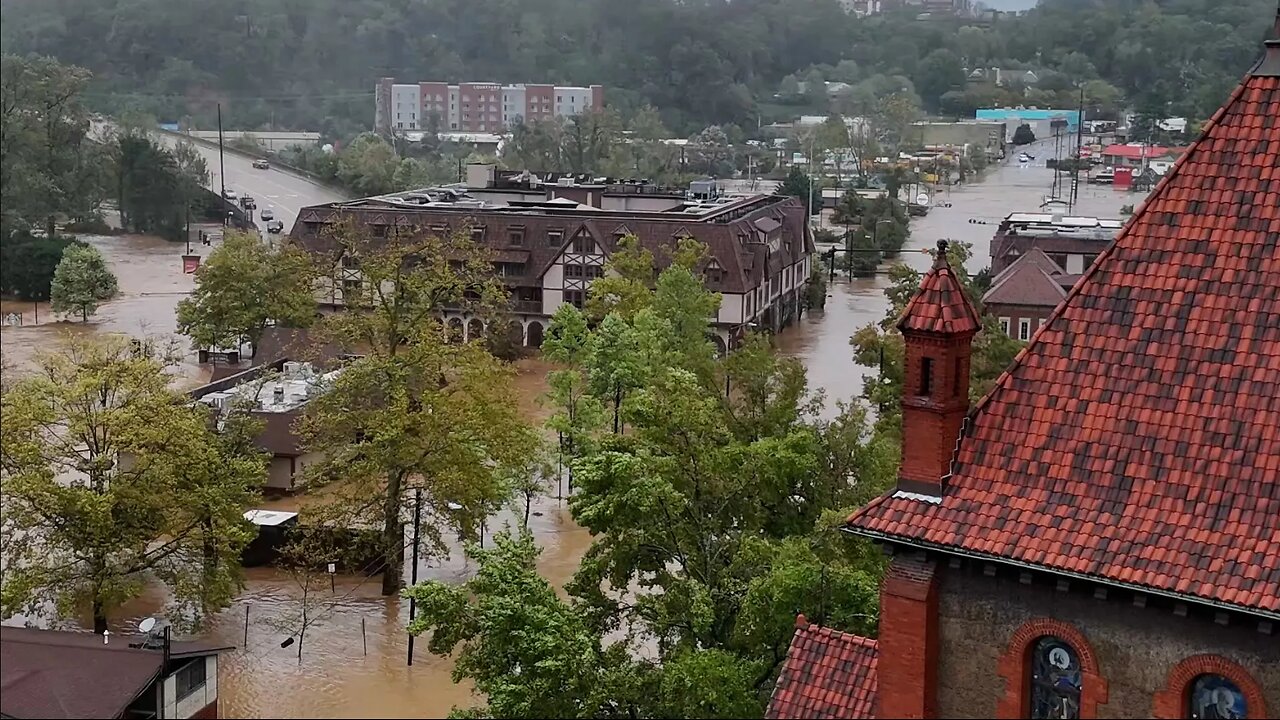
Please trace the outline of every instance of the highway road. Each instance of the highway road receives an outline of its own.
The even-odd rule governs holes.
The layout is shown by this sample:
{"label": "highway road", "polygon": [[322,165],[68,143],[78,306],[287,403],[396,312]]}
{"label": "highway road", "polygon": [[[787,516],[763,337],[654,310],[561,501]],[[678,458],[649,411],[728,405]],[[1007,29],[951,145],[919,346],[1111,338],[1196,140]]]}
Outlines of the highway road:
{"label": "highway road", "polygon": [[[252,158],[225,150],[224,155],[226,188],[240,195],[247,193],[255,198],[257,206],[255,217],[260,228],[265,232],[265,222],[258,219],[263,209],[270,208],[283,223],[287,234],[302,207],[350,199],[343,194],[300,175],[276,167],[266,170],[253,169]],[[205,158],[210,172],[211,189],[221,193],[222,179],[217,146],[192,140],[192,145]],[[174,143],[179,136],[157,132],[157,139],[167,143]]]}

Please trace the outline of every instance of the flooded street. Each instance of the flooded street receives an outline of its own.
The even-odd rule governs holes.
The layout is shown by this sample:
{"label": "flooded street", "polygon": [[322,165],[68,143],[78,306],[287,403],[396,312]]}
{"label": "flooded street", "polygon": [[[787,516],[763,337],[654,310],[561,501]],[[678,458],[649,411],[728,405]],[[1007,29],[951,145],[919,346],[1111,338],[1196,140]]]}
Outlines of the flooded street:
{"label": "flooded street", "polygon": [[[451,682],[452,660],[433,657],[420,642],[413,667],[406,667],[407,602],[380,596],[378,578],[342,577],[312,596],[311,612],[320,619],[307,629],[299,662],[297,644],[283,649],[279,644],[298,630],[287,621],[299,608],[299,585],[282,572],[261,568],[247,572],[247,588],[236,603],[217,617],[210,633],[214,639],[237,648],[222,657],[219,693],[223,717],[436,717],[446,715],[452,706],[473,703],[468,688]],[[29,303],[4,303],[0,313],[22,312],[25,326],[0,329],[0,343],[7,369],[28,368],[36,349],[53,347],[60,333],[111,332],[165,336],[175,332],[174,304],[193,287],[192,277],[181,273],[182,245],[151,238],[121,237],[84,238],[103,252],[120,280],[121,296],[103,305],[89,323],[55,321],[46,304],[36,309]],[[1038,167],[1003,166],[989,170],[983,182],[939,193],[934,201],[953,205],[934,208],[926,217],[913,219],[911,240],[901,259],[924,271],[931,259],[918,250],[934,247],[940,237],[972,243],[971,273],[988,266],[989,241],[1000,219],[1012,211],[1037,211],[1054,177],[1042,165]],[[849,399],[860,394],[864,375],[875,371],[853,364],[848,339],[857,329],[885,317],[887,275],[861,279],[838,279],[830,289],[825,312],[811,314],[776,338],[782,352],[801,359],[808,369],[810,386],[826,390],[830,415],[836,399]],[[591,539],[573,522],[564,503],[550,497],[537,500],[530,525],[543,552],[538,566],[542,575],[559,588],[572,576]],[[1138,196],[1083,185],[1075,214],[1118,217],[1120,208]],[[519,403],[530,417],[545,416],[537,400],[545,391],[545,362],[528,360],[520,362]],[[462,582],[474,569],[456,551],[446,560],[419,565],[419,577]],[[165,598],[157,591],[132,602],[111,629],[129,631],[140,618],[160,612]],[[207,375],[190,361],[178,370],[183,384],[197,384]],[[490,521],[491,533],[515,518],[509,511]]]}
{"label": "flooded street", "polygon": [[[940,189],[933,200],[938,203],[951,203],[951,207],[933,207],[926,217],[911,218],[911,237],[897,260],[923,272],[930,268],[932,257],[920,251],[934,249],[939,238],[971,243],[973,253],[966,269],[975,274],[989,265],[990,241],[1000,221],[1011,212],[1040,212],[1040,206],[1053,181],[1053,172],[1043,166],[1047,152],[1038,157],[1038,165],[1022,167],[1013,162],[989,169],[981,182],[950,189]],[[782,353],[802,359],[807,371],[811,389],[824,388],[826,396],[825,416],[835,415],[834,400],[846,400],[860,395],[866,377],[875,375],[876,369],[854,364],[848,340],[860,327],[883,320],[889,306],[883,290],[891,283],[883,271],[873,277],[848,280],[840,272],[829,289],[825,311],[806,315],[801,322],[780,334],[775,340]],[[1142,196],[1082,183],[1073,215],[1119,218],[1121,206],[1138,202]]]}

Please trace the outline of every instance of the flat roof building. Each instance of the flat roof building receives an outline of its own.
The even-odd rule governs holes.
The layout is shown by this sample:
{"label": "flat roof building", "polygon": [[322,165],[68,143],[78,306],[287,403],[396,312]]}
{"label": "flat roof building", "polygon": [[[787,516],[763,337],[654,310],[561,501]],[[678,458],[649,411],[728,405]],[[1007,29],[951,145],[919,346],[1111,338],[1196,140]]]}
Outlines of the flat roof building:
{"label": "flat roof building", "polygon": [[507,84],[467,82],[456,84],[442,82],[396,83],[393,78],[380,78],[375,89],[375,130],[385,134],[427,130],[438,132],[495,133],[520,122],[574,116],[589,110],[603,109],[603,85],[561,86],[546,84]]}

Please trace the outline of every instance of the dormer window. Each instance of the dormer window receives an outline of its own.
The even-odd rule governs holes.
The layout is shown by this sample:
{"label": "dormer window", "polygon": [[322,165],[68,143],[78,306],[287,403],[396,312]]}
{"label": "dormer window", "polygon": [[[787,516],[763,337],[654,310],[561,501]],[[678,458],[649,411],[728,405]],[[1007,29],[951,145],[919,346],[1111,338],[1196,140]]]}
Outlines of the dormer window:
{"label": "dormer window", "polygon": [[477,244],[483,244],[485,237],[485,226],[481,225],[471,226],[470,235],[472,241]]}
{"label": "dormer window", "polygon": [[522,247],[524,244],[524,240],[525,230],[524,226],[514,226],[508,229],[508,244],[517,247]]}
{"label": "dormer window", "polygon": [[560,247],[563,242],[564,232],[562,229],[549,229],[547,232],[548,247]]}

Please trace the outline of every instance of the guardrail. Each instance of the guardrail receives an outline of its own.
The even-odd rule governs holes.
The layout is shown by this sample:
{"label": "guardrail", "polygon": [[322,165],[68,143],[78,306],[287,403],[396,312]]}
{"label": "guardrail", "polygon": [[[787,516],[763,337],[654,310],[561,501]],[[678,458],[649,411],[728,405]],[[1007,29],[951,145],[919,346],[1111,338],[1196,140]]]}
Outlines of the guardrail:
{"label": "guardrail", "polygon": [[[240,147],[223,143],[224,151],[248,158],[268,160],[273,166],[302,177],[348,197],[352,196],[350,190],[328,179],[306,170],[281,161],[273,154],[265,152],[252,152]],[[212,148],[218,148],[218,143],[203,138],[199,138],[180,132],[157,128],[155,132]]]}

